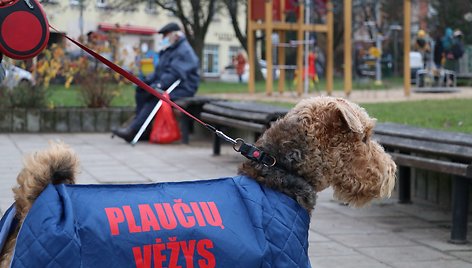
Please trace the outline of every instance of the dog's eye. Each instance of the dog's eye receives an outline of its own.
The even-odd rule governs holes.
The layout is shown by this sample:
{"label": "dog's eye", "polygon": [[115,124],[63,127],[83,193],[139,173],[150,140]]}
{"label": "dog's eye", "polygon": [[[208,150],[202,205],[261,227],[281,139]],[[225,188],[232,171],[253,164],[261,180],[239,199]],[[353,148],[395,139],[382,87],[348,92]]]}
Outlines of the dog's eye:
{"label": "dog's eye", "polygon": [[368,139],[368,137],[369,136],[365,135],[362,140],[363,143],[367,143]]}

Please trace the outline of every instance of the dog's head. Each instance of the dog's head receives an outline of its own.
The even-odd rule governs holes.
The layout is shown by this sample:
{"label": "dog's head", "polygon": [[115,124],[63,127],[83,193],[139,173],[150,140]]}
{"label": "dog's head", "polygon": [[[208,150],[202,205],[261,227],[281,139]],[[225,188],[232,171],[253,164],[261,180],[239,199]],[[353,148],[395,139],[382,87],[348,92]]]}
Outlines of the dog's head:
{"label": "dog's head", "polygon": [[[375,119],[369,117],[365,110],[357,105],[341,98],[325,97],[317,97],[303,100],[284,117],[275,122],[262,136],[255,144],[275,157],[277,161],[294,175],[301,178],[311,186],[314,192],[318,192],[330,186],[334,188],[334,196],[338,199],[357,207],[364,205],[373,199],[389,197],[394,186],[396,166],[391,158],[376,141],[372,140],[372,133],[375,123]],[[283,181],[284,174],[277,169],[266,167],[260,164],[247,161],[240,167],[240,172],[253,176],[262,183],[272,180]],[[310,212],[315,201],[302,203]],[[295,199],[300,202],[298,195],[294,194]]]}

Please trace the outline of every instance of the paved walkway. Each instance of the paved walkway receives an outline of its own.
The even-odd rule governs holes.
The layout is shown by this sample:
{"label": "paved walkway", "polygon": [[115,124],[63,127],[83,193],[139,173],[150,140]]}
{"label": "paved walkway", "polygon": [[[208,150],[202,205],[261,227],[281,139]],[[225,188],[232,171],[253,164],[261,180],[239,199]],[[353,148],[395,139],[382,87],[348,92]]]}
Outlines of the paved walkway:
{"label": "paved walkway", "polygon": [[[377,202],[368,208],[354,209],[341,205],[331,198],[332,192],[328,189],[320,194],[312,219],[310,231],[310,256],[313,267],[403,267],[431,267],[472,267],[472,245],[453,245],[446,242],[449,236],[450,214],[446,212],[424,205],[399,205],[394,198],[381,202]],[[133,147],[118,139],[112,139],[106,134],[0,134],[0,210],[4,211],[11,203],[13,198],[10,190],[21,167],[22,155],[47,147],[48,140],[63,140],[74,148],[81,160],[81,172],[79,176],[79,183],[142,183],[215,178],[234,175],[242,157],[234,153],[230,147],[223,147],[221,157],[212,157],[210,141],[191,141],[192,145],[153,145],[143,142]]]}

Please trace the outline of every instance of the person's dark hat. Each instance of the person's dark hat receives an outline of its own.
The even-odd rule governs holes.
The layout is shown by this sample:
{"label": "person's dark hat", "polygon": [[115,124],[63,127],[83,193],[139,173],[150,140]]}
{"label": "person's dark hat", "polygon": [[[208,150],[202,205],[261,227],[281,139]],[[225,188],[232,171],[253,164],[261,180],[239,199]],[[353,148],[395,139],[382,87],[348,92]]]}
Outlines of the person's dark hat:
{"label": "person's dark hat", "polygon": [[180,31],[180,28],[177,23],[171,22],[162,27],[158,32],[160,34],[164,34],[164,35],[170,32],[179,31]]}

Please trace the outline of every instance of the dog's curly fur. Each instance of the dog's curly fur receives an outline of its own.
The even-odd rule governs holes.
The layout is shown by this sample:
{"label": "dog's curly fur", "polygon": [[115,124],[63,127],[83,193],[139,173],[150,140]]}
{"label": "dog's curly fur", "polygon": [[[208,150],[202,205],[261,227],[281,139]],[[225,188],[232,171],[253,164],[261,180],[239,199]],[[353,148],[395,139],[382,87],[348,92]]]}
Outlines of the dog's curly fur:
{"label": "dog's curly fur", "polygon": [[240,167],[239,172],[254,178],[261,183],[285,193],[299,202],[310,213],[315,206],[316,194],[329,186],[333,186],[335,198],[359,208],[375,198],[389,197],[394,186],[396,166],[391,158],[376,141],[372,140],[373,129],[375,125],[375,119],[370,118],[364,109],[355,104],[340,98],[326,97],[318,97],[303,100],[283,118],[275,122],[262,136],[255,144],[275,157],[278,163],[290,170],[276,169],[248,160]]}
{"label": "dog's curly fur", "polygon": [[16,212],[16,217],[19,223],[14,231],[9,237],[0,255],[0,267],[9,267],[15,244],[15,239],[22,223],[36,198],[37,198],[47,185],[51,183],[56,184],[64,183],[69,184],[74,184],[78,168],[78,157],[68,146],[63,143],[51,143],[47,150],[37,152],[28,156],[24,160],[24,167],[20,172],[17,178],[18,185],[13,188]]}
{"label": "dog's curly fur", "polygon": [[[278,164],[284,168],[267,167],[262,164],[247,160],[239,168],[239,172],[255,179],[261,184],[289,195],[310,213],[314,209],[317,193],[330,186],[334,188],[334,197],[355,207],[363,206],[373,199],[389,197],[394,186],[396,166],[391,158],[378,143],[371,139],[375,121],[359,106],[340,98],[324,97],[316,97],[302,101],[284,117],[275,122],[256,143],[257,146],[275,157]],[[49,183],[75,183],[78,161],[73,151],[63,143],[53,143],[49,149],[35,154],[26,159],[24,168],[20,173],[17,180],[19,185],[14,188],[17,216],[20,226],[34,201]],[[18,228],[9,239],[1,254],[0,267],[7,267],[11,260]]]}

